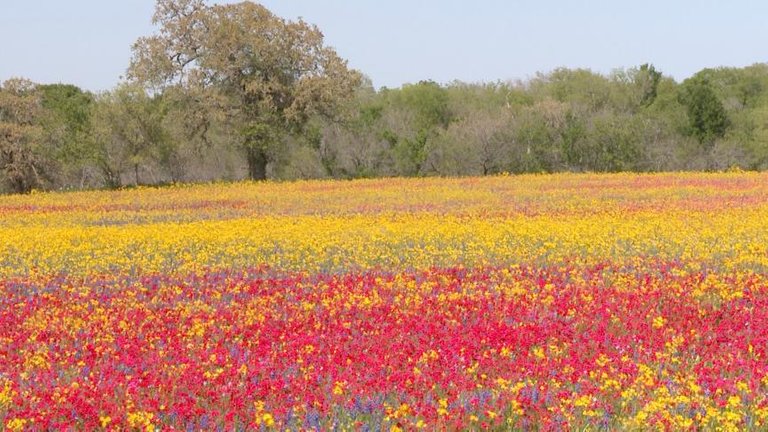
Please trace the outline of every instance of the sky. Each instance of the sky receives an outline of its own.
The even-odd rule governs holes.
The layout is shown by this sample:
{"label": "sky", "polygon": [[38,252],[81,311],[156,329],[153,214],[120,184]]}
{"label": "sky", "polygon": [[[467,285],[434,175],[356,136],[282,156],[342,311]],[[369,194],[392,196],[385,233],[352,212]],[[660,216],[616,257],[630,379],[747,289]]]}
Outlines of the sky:
{"label": "sky", "polygon": [[[326,40],[350,65],[368,75],[376,87],[394,87],[427,79],[445,83],[457,80],[468,82],[525,80],[558,67],[581,67],[604,73],[649,62],[665,74],[681,81],[705,67],[742,66],[768,61],[768,1],[762,0],[461,0],[265,0],[260,2],[279,16],[291,19],[301,18],[321,28]],[[138,37],[151,34],[154,0],[0,0],[0,81],[19,76],[41,83],[71,83],[93,92],[114,88],[126,71],[131,55],[131,45]]]}

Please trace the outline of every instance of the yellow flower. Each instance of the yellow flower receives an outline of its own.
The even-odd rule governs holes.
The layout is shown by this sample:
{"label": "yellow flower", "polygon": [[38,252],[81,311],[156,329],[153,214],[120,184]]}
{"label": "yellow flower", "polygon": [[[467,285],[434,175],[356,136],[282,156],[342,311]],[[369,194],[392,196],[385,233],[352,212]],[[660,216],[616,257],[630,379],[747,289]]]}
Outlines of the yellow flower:
{"label": "yellow flower", "polygon": [[4,384],[0,388],[0,408],[4,408],[12,403],[15,392],[11,389],[11,383],[9,380],[5,380]]}
{"label": "yellow flower", "polygon": [[132,413],[128,413],[127,420],[130,427],[140,429],[142,428],[147,431],[152,431],[153,429],[152,421],[154,417],[153,413],[142,411]]}
{"label": "yellow flower", "polygon": [[438,405],[437,414],[440,416],[447,416],[448,412],[447,408],[448,404],[447,399],[441,399],[438,401]]}
{"label": "yellow flower", "polygon": [[652,326],[657,329],[664,327],[666,323],[666,319],[661,316],[654,318]]}
{"label": "yellow flower", "polygon": [[730,408],[735,408],[740,406],[741,404],[741,398],[737,395],[733,395],[728,398],[727,405]]}
{"label": "yellow flower", "polygon": [[577,398],[574,402],[574,406],[579,407],[587,407],[591,404],[592,400],[592,397],[588,395],[584,395]]}
{"label": "yellow flower", "polygon": [[275,421],[273,417],[270,413],[267,413],[263,414],[261,419],[266,426],[268,427],[272,427],[275,425]]}
{"label": "yellow flower", "polygon": [[112,420],[110,416],[101,416],[99,417],[100,423],[102,428],[106,428],[110,423]]}
{"label": "yellow flower", "polygon": [[13,418],[6,423],[6,426],[9,431],[15,432],[22,431],[26,425],[27,421],[26,419]]}

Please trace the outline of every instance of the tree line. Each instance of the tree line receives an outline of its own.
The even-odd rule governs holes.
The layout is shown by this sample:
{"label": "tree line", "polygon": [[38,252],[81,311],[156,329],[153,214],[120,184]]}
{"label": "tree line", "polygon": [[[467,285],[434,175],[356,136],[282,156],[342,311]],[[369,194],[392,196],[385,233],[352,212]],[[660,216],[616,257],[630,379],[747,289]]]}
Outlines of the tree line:
{"label": "tree line", "polygon": [[325,43],[319,29],[303,21],[288,21],[253,2],[209,6],[202,0],[159,0],[153,20],[159,31],[136,41],[126,80],[108,92],[92,93],[68,84],[36,84],[21,78],[6,80],[0,87],[0,191],[22,193],[37,189],[75,189],[243,179],[354,178],[396,176],[450,176],[573,171],[593,172],[745,169],[758,171],[768,167],[768,63],[745,67],[704,69],[680,83],[648,64],[603,74],[584,69],[560,68],[523,81],[440,84],[430,81],[376,90],[362,73],[353,70]]}

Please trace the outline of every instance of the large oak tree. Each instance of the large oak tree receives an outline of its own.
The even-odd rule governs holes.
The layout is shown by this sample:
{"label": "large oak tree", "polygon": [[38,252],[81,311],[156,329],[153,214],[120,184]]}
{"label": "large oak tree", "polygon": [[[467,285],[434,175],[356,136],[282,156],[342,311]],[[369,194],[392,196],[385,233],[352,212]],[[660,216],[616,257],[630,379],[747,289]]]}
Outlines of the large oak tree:
{"label": "large oak tree", "polygon": [[230,125],[237,127],[238,144],[243,146],[247,159],[250,178],[266,179],[266,169],[275,148],[287,135],[300,132],[310,118],[317,115],[333,116],[341,102],[352,96],[360,81],[360,75],[347,67],[347,62],[338,56],[334,49],[325,45],[323,35],[318,28],[303,21],[288,21],[277,16],[261,5],[247,1],[234,4],[206,5],[203,0],[158,0],[153,22],[160,30],[152,36],[140,38],[133,47],[133,57],[129,70],[129,77],[156,91],[162,91],[171,87],[181,87],[198,103],[219,110]]}
{"label": "large oak tree", "polygon": [[37,123],[41,110],[40,95],[34,83],[25,79],[14,78],[6,81],[0,85],[0,179],[15,193],[25,193],[42,185],[45,171],[42,166],[47,162],[43,156],[40,143],[40,129]]}

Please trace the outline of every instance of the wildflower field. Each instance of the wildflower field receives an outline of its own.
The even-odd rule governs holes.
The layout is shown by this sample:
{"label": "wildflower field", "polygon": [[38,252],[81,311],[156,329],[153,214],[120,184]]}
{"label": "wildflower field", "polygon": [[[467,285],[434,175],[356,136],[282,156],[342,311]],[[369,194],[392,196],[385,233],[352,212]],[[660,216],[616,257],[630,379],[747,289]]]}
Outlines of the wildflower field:
{"label": "wildflower field", "polygon": [[655,175],[556,175],[447,179],[401,179],[200,185],[104,192],[53,193],[0,197],[0,421],[6,430],[341,430],[488,429],[555,430],[614,429],[727,430],[768,428],[768,175],[755,173],[677,174]]}

